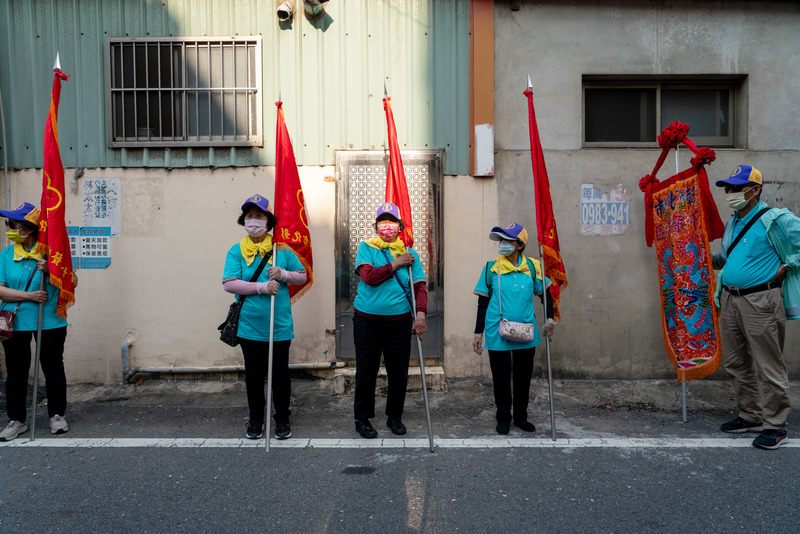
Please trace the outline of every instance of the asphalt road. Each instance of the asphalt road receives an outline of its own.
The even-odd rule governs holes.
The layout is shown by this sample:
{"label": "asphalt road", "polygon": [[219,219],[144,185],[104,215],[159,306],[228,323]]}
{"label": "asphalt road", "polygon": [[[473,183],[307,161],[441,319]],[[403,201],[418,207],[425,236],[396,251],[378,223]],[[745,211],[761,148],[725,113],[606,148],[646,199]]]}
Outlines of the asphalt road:
{"label": "asphalt road", "polygon": [[[530,417],[539,429],[531,435],[514,428],[507,437],[495,434],[490,380],[450,381],[448,392],[430,395],[434,431],[440,447],[429,453],[421,394],[410,391],[404,420],[418,448],[403,448],[376,417],[380,440],[360,440],[352,428],[352,397],[332,396],[324,381],[294,381],[292,438],[264,452],[263,443],[243,439],[246,403],[240,383],[149,382],[137,386],[71,387],[68,417],[71,429],[64,437],[51,437],[46,426],[46,407],[41,405],[35,443],[28,443],[29,434],[0,447],[0,533],[322,532],[681,532],[796,531],[800,521],[800,414],[790,415],[790,445],[772,452],[751,448],[752,434],[738,437],[718,432],[718,425],[734,416],[730,384],[719,380],[690,383],[689,422],[681,422],[680,385],[672,381],[557,381],[555,391],[558,441],[551,441],[546,383],[534,383]],[[798,405],[796,382],[792,384],[793,404]]]}
{"label": "asphalt road", "polygon": [[274,449],[267,455],[263,449],[5,449],[1,453],[0,531],[9,533],[80,532],[158,533],[167,532],[577,532],[676,532],[792,531],[800,522],[800,449],[794,448],[768,453],[754,449],[680,451],[660,449],[469,449],[426,451]]}

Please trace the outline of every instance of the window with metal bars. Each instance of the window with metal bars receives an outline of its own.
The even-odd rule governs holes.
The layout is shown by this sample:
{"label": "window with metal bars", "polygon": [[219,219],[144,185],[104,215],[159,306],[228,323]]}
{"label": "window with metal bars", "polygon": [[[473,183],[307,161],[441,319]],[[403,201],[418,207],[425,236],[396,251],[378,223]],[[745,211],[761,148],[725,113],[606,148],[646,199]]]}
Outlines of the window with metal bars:
{"label": "window with metal bars", "polygon": [[236,37],[171,38],[161,37],[114,38],[106,39],[106,69],[108,145],[112,147],[262,146],[261,39],[257,36]]}

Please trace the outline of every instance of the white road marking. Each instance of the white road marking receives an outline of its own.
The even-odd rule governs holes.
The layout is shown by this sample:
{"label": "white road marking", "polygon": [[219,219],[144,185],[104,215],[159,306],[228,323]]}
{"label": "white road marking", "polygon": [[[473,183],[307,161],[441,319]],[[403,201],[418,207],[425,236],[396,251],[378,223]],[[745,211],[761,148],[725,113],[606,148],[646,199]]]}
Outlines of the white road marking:
{"label": "white road marking", "polygon": [[[489,437],[483,438],[449,439],[434,439],[435,448],[449,449],[532,448],[557,449],[598,448],[638,449],[669,448],[673,449],[742,448],[752,447],[752,438],[564,438],[554,441],[549,438],[514,438]],[[243,438],[89,438],[49,437],[30,441],[24,436],[8,442],[0,443],[0,447],[55,448],[252,448],[265,446],[264,439],[254,440]],[[331,449],[429,449],[428,438],[346,439],[293,438],[286,440],[271,439],[270,448],[299,449],[308,448]],[[790,441],[781,448],[800,448],[800,441]]]}

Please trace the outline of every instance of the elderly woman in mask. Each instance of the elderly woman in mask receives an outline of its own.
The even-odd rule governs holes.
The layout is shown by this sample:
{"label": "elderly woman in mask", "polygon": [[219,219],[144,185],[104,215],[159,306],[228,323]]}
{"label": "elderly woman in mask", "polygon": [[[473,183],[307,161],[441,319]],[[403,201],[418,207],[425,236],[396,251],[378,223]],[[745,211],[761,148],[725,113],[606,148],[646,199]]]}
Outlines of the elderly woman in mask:
{"label": "elderly woman in mask", "polygon": [[[26,406],[27,386],[31,363],[31,339],[37,335],[39,305],[43,303],[40,346],[40,364],[45,377],[48,402],[47,406],[51,433],[62,434],[70,430],[64,417],[67,405],[67,385],[63,357],[68,321],[57,315],[58,289],[50,283],[46,260],[37,249],[38,229],[40,210],[27,201],[14,210],[0,210],[0,216],[6,218],[6,236],[13,244],[4,248],[0,254],[0,297],[2,310],[10,312],[17,308],[13,329],[13,336],[2,342],[5,354],[8,376],[6,381],[7,411],[10,422],[0,434],[0,441],[11,441],[28,430]],[[41,276],[45,277],[45,290],[41,291]],[[77,286],[77,276],[72,276]]]}
{"label": "elderly woman in mask", "polygon": [[[512,422],[523,431],[534,432],[536,427],[527,418],[530,383],[532,375],[535,347],[541,343],[534,306],[534,295],[542,298],[544,286],[539,262],[525,257],[523,253],[528,239],[528,233],[522,225],[515,223],[506,228],[494,227],[488,238],[498,242],[499,256],[485,265],[480,275],[474,292],[478,297],[478,306],[473,347],[477,354],[481,354],[483,345],[488,349],[496,408],[497,434],[508,434]],[[529,340],[512,340],[500,335],[501,316],[505,320],[531,325]],[[554,328],[552,299],[548,298],[547,320],[544,327],[547,335],[551,338]]]}
{"label": "elderly woman in mask", "polygon": [[[407,248],[398,237],[405,228],[397,206],[387,202],[378,209],[374,226],[378,236],[360,243],[356,257],[356,268],[359,278],[353,321],[356,356],[356,386],[354,404],[355,429],[364,438],[375,438],[378,434],[368,419],[375,417],[375,388],[382,355],[387,374],[388,386],[386,406],[387,426],[395,435],[403,435],[407,431],[401,419],[407,387],[412,331],[421,337],[426,330],[427,293],[425,277],[418,255],[412,248]],[[410,274],[413,283],[416,306],[416,314],[412,308]]]}
{"label": "elderly woman in mask", "polygon": [[[246,438],[259,439],[263,433],[266,399],[264,393],[264,385],[268,370],[268,357],[270,326],[270,298],[275,297],[275,311],[273,337],[273,374],[272,391],[275,410],[275,438],[285,439],[291,436],[289,416],[291,389],[289,366],[289,348],[294,335],[290,297],[287,284],[303,284],[306,279],[306,270],[292,251],[281,249],[276,258],[270,233],[278,220],[269,209],[269,201],[257,193],[244,201],[237,223],[245,228],[246,234],[242,240],[230,248],[226,258],[223,279],[223,289],[238,296],[247,296],[241,309],[237,337],[243,353],[245,368],[245,379],[249,411]],[[251,280],[262,262],[266,262],[256,280]]]}

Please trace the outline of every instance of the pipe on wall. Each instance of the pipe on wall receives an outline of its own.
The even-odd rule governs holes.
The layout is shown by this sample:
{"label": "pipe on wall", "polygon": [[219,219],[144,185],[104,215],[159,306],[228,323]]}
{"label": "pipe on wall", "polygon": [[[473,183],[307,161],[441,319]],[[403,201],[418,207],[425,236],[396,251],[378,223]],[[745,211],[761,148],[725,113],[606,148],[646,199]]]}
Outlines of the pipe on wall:
{"label": "pipe on wall", "polygon": [[[129,363],[129,351],[130,347],[133,343],[133,339],[127,338],[122,342],[121,349],[121,356],[123,381],[129,383],[136,374],[142,373],[178,375],[179,374],[206,374],[219,373],[244,372],[244,365],[228,366],[196,367],[136,367],[130,370]],[[330,361],[332,362],[322,362],[300,363],[289,364],[289,370],[320,370],[341,368],[345,366],[345,362]]]}

